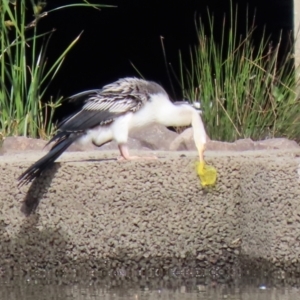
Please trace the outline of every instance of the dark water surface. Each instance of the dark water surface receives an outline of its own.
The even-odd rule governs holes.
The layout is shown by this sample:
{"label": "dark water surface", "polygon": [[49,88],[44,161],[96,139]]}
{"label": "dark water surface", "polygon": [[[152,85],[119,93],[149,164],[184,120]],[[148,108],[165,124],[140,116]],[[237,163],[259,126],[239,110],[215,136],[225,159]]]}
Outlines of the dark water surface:
{"label": "dark water surface", "polygon": [[18,299],[27,300],[74,299],[78,300],[85,299],[126,299],[143,300],[167,299],[190,300],[197,299],[206,300],[210,299],[214,300],[223,299],[248,300],[300,300],[299,279],[286,279],[281,278],[271,279],[267,277],[259,276],[244,278],[214,278],[213,276],[207,277],[172,276],[142,277],[131,277],[125,276],[121,273],[112,273],[105,277],[89,276],[77,276],[70,277],[45,275],[34,279],[28,276],[23,276],[7,278],[0,278],[0,300],[13,300]]}

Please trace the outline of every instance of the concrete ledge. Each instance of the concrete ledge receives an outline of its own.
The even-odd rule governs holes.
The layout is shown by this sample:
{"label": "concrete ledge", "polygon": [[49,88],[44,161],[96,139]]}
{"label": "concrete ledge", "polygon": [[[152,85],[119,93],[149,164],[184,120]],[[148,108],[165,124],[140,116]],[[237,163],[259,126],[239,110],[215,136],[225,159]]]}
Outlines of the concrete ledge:
{"label": "concrete ledge", "polygon": [[214,266],[232,268],[241,256],[250,261],[263,262],[288,271],[300,271],[300,203],[299,150],[286,152],[272,150],[236,153],[219,153],[207,152],[207,162],[218,169],[218,184],[213,188],[203,190],[194,170],[195,152],[157,152],[159,161],[127,162],[118,162],[113,159],[118,153],[108,152],[65,153],[57,164],[31,185],[18,189],[16,179],[25,168],[45,153],[39,152],[0,156],[0,180],[1,184],[0,211],[0,270],[26,271],[51,270],[66,272],[77,270],[88,270],[97,271],[110,268],[148,269],[153,266],[165,268],[192,266],[201,268]]}

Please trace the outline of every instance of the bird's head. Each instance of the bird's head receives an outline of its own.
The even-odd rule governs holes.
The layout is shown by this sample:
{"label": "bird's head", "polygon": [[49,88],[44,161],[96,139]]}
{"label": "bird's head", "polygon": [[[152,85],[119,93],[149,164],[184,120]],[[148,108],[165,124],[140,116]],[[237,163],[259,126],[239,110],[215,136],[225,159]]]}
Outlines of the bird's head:
{"label": "bird's head", "polygon": [[185,105],[189,106],[193,108],[198,112],[200,113],[198,114],[202,114],[201,105],[200,101],[196,100],[196,101],[191,102],[184,100],[182,101],[177,101],[173,103],[176,105]]}

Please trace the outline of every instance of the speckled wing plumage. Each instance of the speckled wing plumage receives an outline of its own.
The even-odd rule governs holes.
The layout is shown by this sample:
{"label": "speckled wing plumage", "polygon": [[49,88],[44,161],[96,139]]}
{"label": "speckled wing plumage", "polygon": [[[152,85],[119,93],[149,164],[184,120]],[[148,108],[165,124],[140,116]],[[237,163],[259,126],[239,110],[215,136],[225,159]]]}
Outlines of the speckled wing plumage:
{"label": "speckled wing plumage", "polygon": [[80,93],[71,97],[71,101],[75,101],[85,96],[85,103],[80,111],[63,121],[59,126],[59,130],[64,131],[70,131],[74,132],[79,131],[84,131],[99,125],[103,125],[108,124],[114,121],[114,119],[121,115],[131,112],[135,112],[145,105],[150,98],[150,95],[156,93],[166,93],[162,87],[156,83],[134,78],[124,78],[105,86],[100,90],[93,90]]}
{"label": "speckled wing plumage", "polygon": [[152,94],[161,93],[166,94],[163,88],[159,85],[155,83],[135,78],[124,78],[105,86],[101,89],[92,90],[83,92],[70,97],[70,101],[84,100],[82,108],[77,112],[67,118],[59,124],[58,133],[48,143],[56,142],[48,153],[24,172],[19,178],[19,185],[25,184],[37,177],[63,153],[75,140],[84,135],[87,130],[98,126],[110,124],[118,117],[130,112],[135,112],[142,108],[151,97]]}

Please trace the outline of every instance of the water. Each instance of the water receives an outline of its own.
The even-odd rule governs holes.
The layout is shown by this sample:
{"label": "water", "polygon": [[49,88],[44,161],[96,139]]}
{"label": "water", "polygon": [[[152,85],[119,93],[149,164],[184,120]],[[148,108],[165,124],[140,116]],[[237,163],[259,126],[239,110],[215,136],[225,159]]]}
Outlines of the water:
{"label": "water", "polygon": [[300,293],[299,284],[299,279],[271,279],[267,277],[229,278],[196,277],[192,278],[165,276],[159,276],[155,278],[131,277],[125,277],[119,274],[115,274],[104,277],[90,276],[77,276],[70,277],[45,275],[44,277],[32,279],[28,275],[10,278],[0,278],[0,300],[14,300],[18,299],[27,300],[66,300],[70,299],[79,300],[109,299],[119,300],[154,300],[158,299],[191,300],[216,300],[220,299],[251,300],[298,300]]}

